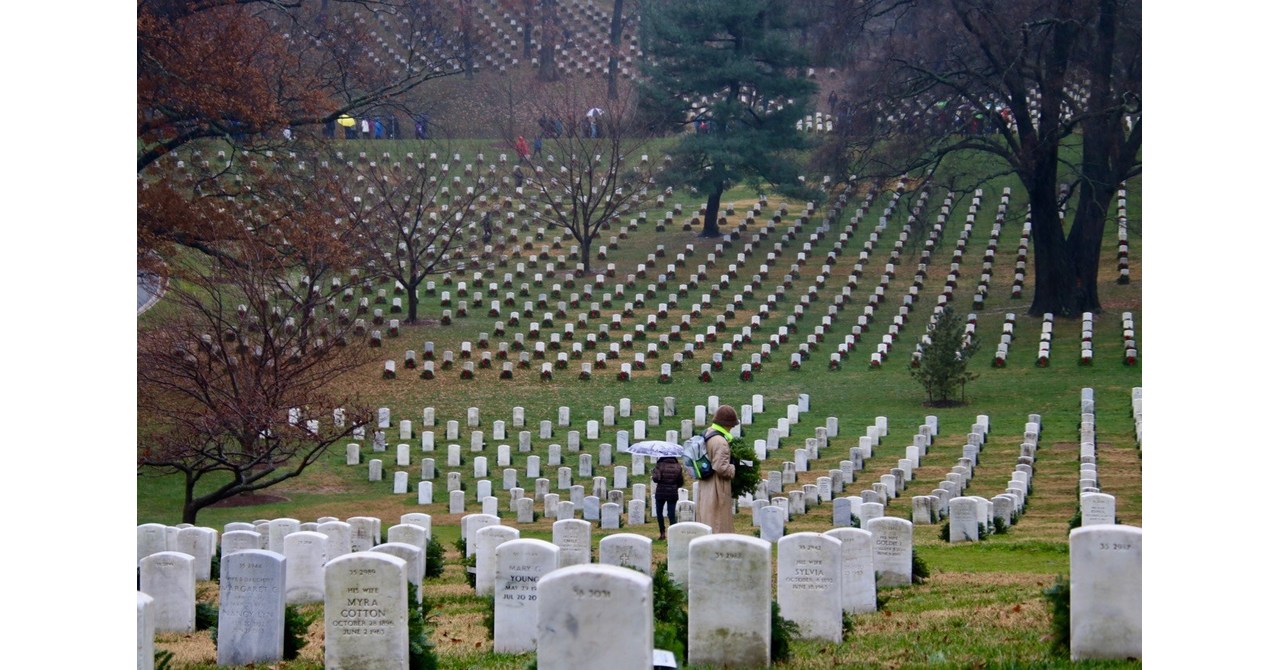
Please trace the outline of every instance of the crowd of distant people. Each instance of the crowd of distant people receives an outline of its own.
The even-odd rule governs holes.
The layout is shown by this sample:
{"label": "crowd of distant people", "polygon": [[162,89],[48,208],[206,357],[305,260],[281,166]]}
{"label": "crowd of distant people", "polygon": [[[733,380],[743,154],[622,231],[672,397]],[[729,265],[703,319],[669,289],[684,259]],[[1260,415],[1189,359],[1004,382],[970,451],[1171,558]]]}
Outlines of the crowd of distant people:
{"label": "crowd of distant people", "polygon": [[[380,116],[344,117],[353,121],[348,124],[340,123],[337,119],[326,122],[324,128],[324,137],[328,139],[336,139],[340,131],[345,139],[405,139],[398,117],[394,115]],[[412,116],[414,139],[428,139],[430,134],[430,118],[428,113],[420,113]]]}

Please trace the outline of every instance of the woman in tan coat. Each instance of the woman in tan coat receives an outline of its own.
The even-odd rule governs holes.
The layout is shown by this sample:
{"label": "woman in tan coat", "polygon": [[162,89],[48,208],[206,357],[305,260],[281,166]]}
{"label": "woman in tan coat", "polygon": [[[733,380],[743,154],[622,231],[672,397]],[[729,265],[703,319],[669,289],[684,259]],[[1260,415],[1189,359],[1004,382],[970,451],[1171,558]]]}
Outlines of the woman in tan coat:
{"label": "woman in tan coat", "polygon": [[710,478],[699,481],[696,514],[697,521],[709,525],[712,533],[733,533],[733,523],[731,483],[735,473],[735,468],[731,461],[729,442],[731,438],[729,431],[739,423],[735,409],[727,405],[721,405],[714,415],[710,436],[707,440],[707,451],[714,473]]}

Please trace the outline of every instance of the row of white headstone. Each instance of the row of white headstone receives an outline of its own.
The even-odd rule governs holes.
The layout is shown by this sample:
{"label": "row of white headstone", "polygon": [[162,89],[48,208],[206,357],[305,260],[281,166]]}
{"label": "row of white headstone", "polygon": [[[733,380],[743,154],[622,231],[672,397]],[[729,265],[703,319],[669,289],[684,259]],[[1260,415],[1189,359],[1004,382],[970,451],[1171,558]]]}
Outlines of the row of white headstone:
{"label": "row of white headstone", "polygon": [[[797,402],[787,406],[787,416],[778,420],[777,428],[768,428],[767,439],[755,440],[756,456],[762,461],[769,450],[775,450],[781,438],[790,436],[790,426],[797,424],[808,408],[807,395],[802,393]],[[573,484],[573,473],[569,467],[559,467],[558,489],[571,491],[574,510],[581,511],[585,502],[587,519],[600,520],[591,513],[590,498],[584,498],[583,486]],[[503,488],[512,494],[511,507],[531,523],[531,503],[523,504],[518,501],[524,497],[525,489],[518,487],[519,472],[508,466],[503,472]],[[477,479],[476,498],[488,508],[496,508],[497,500],[487,500],[492,494],[492,483],[480,478],[488,476],[488,457],[476,456],[473,461],[473,472]],[[630,466],[614,465],[612,487],[625,490],[629,476],[643,476],[647,457],[632,453]],[[540,502],[550,491],[550,481],[541,477],[541,455],[529,455],[526,460],[526,476],[535,481],[533,502]],[[432,482],[435,476],[435,459],[423,457],[422,462],[423,481],[419,483],[419,504],[431,504]],[[627,431],[617,431],[616,444],[604,443],[600,445],[600,466],[612,465],[615,446],[620,456],[631,444]],[[461,472],[449,472],[447,490],[450,494],[450,510],[454,513],[464,513],[464,495],[461,491]],[[805,440],[814,444],[823,443],[832,435],[838,435],[838,418],[828,417],[824,425],[812,429],[816,437]],[[608,495],[609,501],[621,504],[622,491],[606,491],[607,481],[605,477],[594,477],[592,490],[598,501]],[[579,477],[592,478],[594,465],[592,454],[579,454]],[[667,441],[674,442],[692,435],[691,421],[684,420],[680,433],[668,430]],[[498,466],[511,465],[510,445],[500,444],[497,449]],[[408,465],[411,459],[409,444],[397,446],[397,465]],[[547,456],[551,466],[560,466],[561,452],[559,444],[551,444]],[[461,445],[451,444],[449,448],[449,466],[460,466]],[[381,461],[376,459],[369,462],[371,481],[381,481]],[[359,444],[348,445],[348,464],[354,465],[360,462]],[[398,472],[395,493],[406,493],[408,472]],[[643,503],[636,509],[632,509],[627,523],[643,523]],[[647,497],[645,484],[632,485],[633,499],[642,501]],[[557,510],[552,502],[547,502],[547,515],[565,518],[564,510]],[[742,405],[742,415],[749,421],[753,406]],[[519,450],[528,452],[531,448],[522,439]],[[570,439],[569,445],[574,452],[581,444]],[[718,397],[711,396],[710,403],[718,402]],[[529,505],[529,510],[522,510],[520,505]],[[692,490],[696,498],[696,482]]]}
{"label": "row of white headstone", "polygon": [[1102,491],[1098,470],[1096,442],[1095,394],[1093,388],[1085,387],[1080,392],[1079,457],[1078,488],[1080,496],[1081,525],[1115,524],[1116,498]]}
{"label": "row of white headstone", "polygon": [[989,286],[992,279],[993,263],[998,247],[998,242],[1005,220],[1011,192],[1011,187],[1005,187],[996,210],[995,218],[984,254],[983,259],[982,272],[973,299],[973,309],[983,309],[986,299],[989,294]]}
{"label": "row of white headstone", "polygon": [[1130,411],[1134,421],[1134,429],[1136,437],[1136,441],[1139,451],[1141,447],[1142,429],[1142,387],[1136,387],[1132,389],[1132,395],[1130,407]]}
{"label": "row of white headstone", "polygon": [[[1115,524],[1115,496],[1101,492],[1097,475],[1095,436],[1095,396],[1093,388],[1083,388],[1080,395],[1080,506],[1081,526],[1072,530],[1070,536],[1070,652],[1073,660],[1142,658],[1142,529]],[[1133,389],[1134,405],[1140,407],[1140,387]]]}
{"label": "row of white headstone", "polygon": [[[420,587],[424,565],[422,537],[430,531],[408,522],[387,530],[390,537],[401,525],[418,529],[414,538],[332,554],[324,532],[294,529],[295,519],[266,521],[270,537],[282,537],[282,552],[237,541],[259,533],[226,527],[221,570],[218,657],[219,665],[275,662],[281,659],[285,604],[324,602],[327,667],[408,667],[402,640],[407,618],[407,582]],[[555,595],[556,575],[628,575],[631,582],[645,584],[652,571],[651,539],[633,534],[613,534],[599,541],[599,564],[591,564],[591,525],[581,520],[561,520],[553,525],[553,541],[521,540],[517,530],[488,515],[469,515],[462,520],[469,554],[476,555],[476,594],[495,596],[495,651],[505,654],[535,650],[550,667],[581,667],[560,657],[561,653],[580,661],[583,652],[598,660],[595,638],[610,640],[634,629],[636,615],[651,629],[651,615],[632,605],[618,616],[619,590],[585,582],[566,587],[559,597]],[[876,588],[911,584],[912,524],[902,519],[882,518],[868,521],[866,529],[840,528],[824,533],[793,533],[778,540],[777,597],[783,616],[799,623],[801,637],[839,641],[842,636],[842,612],[874,612]],[[722,663],[739,653],[767,662],[773,574],[769,542],[741,535],[711,535],[707,525],[686,522],[671,526],[667,566],[673,579],[690,590],[690,661]],[[196,558],[184,552],[164,550],[147,555],[139,562],[138,629],[139,667],[150,667],[155,632],[194,630]],[[738,644],[724,644],[725,633],[746,634],[737,626],[766,627],[759,643],[744,651]],[[570,608],[585,628],[575,635],[548,624],[546,618],[566,617]],[[629,631],[591,628],[605,621],[625,622]],[[340,520],[319,523],[331,531]],[[606,604],[611,607],[598,613],[591,607]],[[615,654],[619,645],[612,641],[607,645]],[[354,517],[363,524],[373,517]]]}
{"label": "row of white headstone", "polygon": [[1118,247],[1117,252],[1117,269],[1119,273],[1119,284],[1125,284],[1130,283],[1127,204],[1126,181],[1125,186],[1120,188],[1116,193],[1117,209],[1117,227],[1118,231],[1117,240]]}
{"label": "row of white headstone", "polygon": [[1026,277],[1027,260],[1032,228],[1030,207],[1027,205],[1026,215],[1018,245],[1017,256],[1010,296],[1014,299],[1020,298],[1022,294]]}
{"label": "row of white headstone", "polygon": [[993,363],[995,367],[1003,367],[1006,365],[1008,353],[1015,333],[1014,333],[1016,314],[1010,312],[1005,314],[1005,318],[1003,323],[999,342],[996,349]]}
{"label": "row of white headstone", "polygon": [[[752,357],[752,371],[758,370],[759,361],[758,363],[753,355]],[[799,224],[792,227],[790,231],[788,231],[788,236],[793,236],[797,229]],[[721,358],[726,357],[730,354],[727,343],[725,346],[726,350],[721,356]],[[663,364],[664,374],[669,375],[670,368],[667,367],[668,364]],[[743,379],[748,378],[745,364],[743,364]],[[589,371],[584,369],[582,377],[585,378],[589,376]],[[621,377],[624,378],[629,377],[626,371],[621,372]],[[812,346],[814,342],[805,342],[801,347],[801,349],[806,345]],[[721,285],[724,285],[726,277],[721,277]],[[804,254],[800,256],[801,263],[807,252],[801,252]],[[826,328],[828,324],[824,323],[818,328]],[[739,254],[739,260],[743,260],[743,254]],[[811,247],[811,244],[806,244],[805,246],[806,248]],[[779,250],[780,243],[774,247]],[[774,338],[770,338],[770,345],[775,343],[771,340]],[[809,208],[809,213],[811,213],[812,207],[811,204]],[[818,234],[814,234],[814,239],[818,238]],[[770,254],[770,259],[776,255],[774,254]],[[816,288],[814,287],[810,287],[810,291]],[[561,367],[566,367],[565,365],[561,365]],[[814,338],[810,335],[810,339]],[[549,370],[545,370],[545,372],[549,372]],[[544,368],[547,367],[544,363]],[[748,247],[749,252],[750,247]],[[765,268],[768,266],[764,266]],[[709,334],[709,328],[708,331]]]}

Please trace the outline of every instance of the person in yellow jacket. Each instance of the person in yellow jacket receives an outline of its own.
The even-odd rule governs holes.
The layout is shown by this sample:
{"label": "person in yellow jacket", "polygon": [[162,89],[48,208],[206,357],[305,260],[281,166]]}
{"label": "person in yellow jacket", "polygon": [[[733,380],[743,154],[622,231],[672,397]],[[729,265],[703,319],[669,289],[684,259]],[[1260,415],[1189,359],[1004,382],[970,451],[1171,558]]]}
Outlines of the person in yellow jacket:
{"label": "person in yellow jacket", "polygon": [[729,443],[731,439],[730,430],[739,424],[737,413],[731,406],[721,405],[714,414],[710,436],[706,442],[707,454],[714,472],[712,476],[699,482],[698,487],[696,514],[697,521],[709,525],[712,533],[733,533],[732,482],[736,470],[731,458]]}

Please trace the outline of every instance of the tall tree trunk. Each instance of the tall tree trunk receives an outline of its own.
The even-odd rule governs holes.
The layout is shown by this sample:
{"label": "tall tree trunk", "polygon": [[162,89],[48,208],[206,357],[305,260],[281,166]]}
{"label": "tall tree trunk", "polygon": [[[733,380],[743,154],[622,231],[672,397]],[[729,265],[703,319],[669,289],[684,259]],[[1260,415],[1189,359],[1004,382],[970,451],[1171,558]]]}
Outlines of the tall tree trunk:
{"label": "tall tree trunk", "polygon": [[413,324],[417,323],[418,307],[419,300],[418,295],[418,283],[414,283],[406,288],[408,307],[408,311],[407,320],[409,324]]}
{"label": "tall tree trunk", "polygon": [[539,60],[538,78],[543,81],[554,81],[558,79],[558,73],[555,67],[555,46],[556,42],[554,17],[556,12],[557,0],[541,0],[542,14],[541,24],[542,28],[542,37]]}
{"label": "tall tree trunk", "polygon": [[1075,278],[1076,306],[1080,314],[1086,311],[1096,312],[1102,310],[1097,288],[1101,249],[1104,227],[1109,208],[1115,189],[1104,182],[1092,181],[1086,175],[1080,190],[1079,205],[1067,241],[1074,262]]}
{"label": "tall tree trunk", "polygon": [[1117,24],[1115,0],[1101,0],[1098,4],[1097,39],[1090,49],[1089,68],[1090,88],[1088,106],[1095,113],[1083,119],[1081,174],[1078,209],[1071,228],[1068,241],[1075,265],[1077,306],[1080,312],[1101,310],[1097,288],[1097,280],[1105,222],[1118,184],[1121,158],[1119,147],[1124,137],[1122,109],[1112,97],[1113,64]]}
{"label": "tall tree trunk", "polygon": [[718,213],[722,194],[724,189],[721,182],[709,193],[706,205],[706,213],[702,231],[699,236],[711,238],[720,236],[721,234],[718,224]]}
{"label": "tall tree trunk", "polygon": [[1072,317],[1076,314],[1074,304],[1075,270],[1060,219],[1057,204],[1055,177],[1055,168],[1049,175],[1039,174],[1039,180],[1048,179],[1047,183],[1035,183],[1029,191],[1032,210],[1032,235],[1034,255],[1035,294],[1029,313],[1033,316],[1041,316],[1048,312],[1058,316]]}
{"label": "tall tree trunk", "polygon": [[194,492],[196,481],[189,475],[185,478],[184,497],[184,502],[182,512],[182,523],[195,524],[198,512],[202,507],[196,506]]}
{"label": "tall tree trunk", "polygon": [[1078,315],[1075,297],[1075,270],[1070,248],[1066,241],[1057,200],[1057,183],[1059,144],[1062,131],[1059,117],[1053,110],[1060,110],[1065,89],[1065,76],[1071,50],[1076,43],[1077,27],[1069,23],[1055,25],[1046,59],[1041,87],[1042,93],[1040,108],[1046,111],[1039,117],[1039,128],[1018,129],[1023,141],[1022,148],[1023,182],[1027,189],[1032,209],[1032,237],[1034,248],[1035,294],[1029,313],[1033,316],[1041,316],[1047,313],[1070,318]]}
{"label": "tall tree trunk", "polygon": [[581,251],[581,258],[583,270],[583,274],[590,275],[592,258],[591,254],[594,236],[589,236],[579,237],[579,243]]}
{"label": "tall tree trunk", "polygon": [[611,100],[617,100],[619,96],[617,82],[622,26],[622,11],[625,0],[614,0],[612,18],[610,29],[610,54],[608,66],[608,86],[607,97]]}

